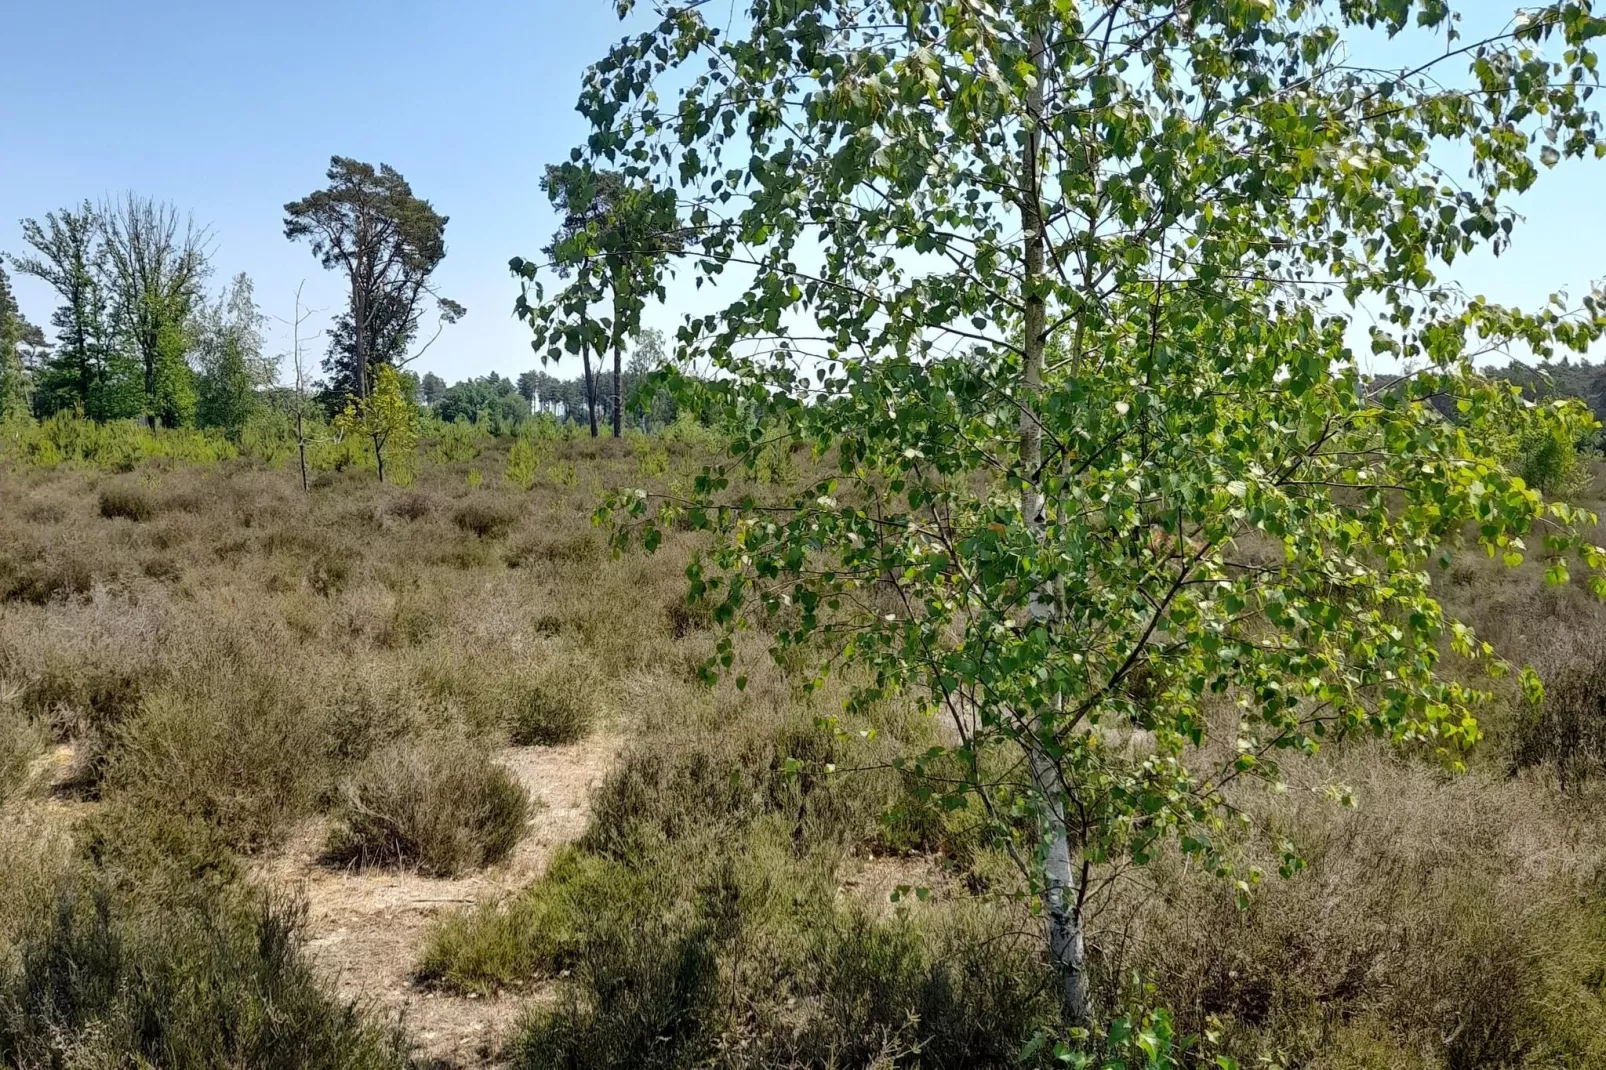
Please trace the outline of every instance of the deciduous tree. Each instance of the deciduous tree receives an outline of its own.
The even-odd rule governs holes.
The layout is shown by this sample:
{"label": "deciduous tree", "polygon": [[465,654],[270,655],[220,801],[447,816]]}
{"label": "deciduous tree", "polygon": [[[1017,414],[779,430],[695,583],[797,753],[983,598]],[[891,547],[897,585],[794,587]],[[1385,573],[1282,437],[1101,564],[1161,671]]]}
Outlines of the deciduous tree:
{"label": "deciduous tree", "polygon": [[62,302],[51,318],[57,341],[35,385],[35,405],[44,415],[63,408],[77,408],[92,419],[109,419],[131,416],[141,412],[143,395],[137,369],[123,356],[113,337],[102,240],[103,229],[99,211],[86,200],[79,209],[47,214],[43,223],[31,218],[21,221],[24,240],[34,252],[13,261],[19,272],[41,279],[56,291]]}
{"label": "deciduous tree", "polygon": [[186,360],[192,341],[188,333],[192,313],[204,301],[202,288],[208,272],[208,231],[180,218],[175,206],[131,193],[118,200],[104,204],[98,212],[103,238],[103,259],[117,337],[142,371],[143,412],[154,420],[174,426],[192,422],[197,396]]}
{"label": "deciduous tree", "polygon": [[215,304],[202,307],[192,327],[195,344],[198,396],[197,416],[201,425],[222,428],[236,438],[259,401],[259,393],[275,382],[278,361],[264,354],[262,332],[264,318],[255,301],[252,280],[244,272],[236,275],[227,291],[219,296]]}
{"label": "deciduous tree", "polygon": [[385,482],[387,456],[410,456],[416,447],[418,434],[418,411],[403,386],[400,374],[387,363],[375,366],[373,388],[366,397],[350,399],[344,411],[335,418],[335,427],[343,434],[361,437],[371,443],[380,482]]}
{"label": "deciduous tree", "polygon": [[[585,372],[592,432],[596,436],[596,391],[589,354],[611,348],[613,359],[611,401],[612,427],[615,438],[621,434],[623,406],[623,346],[640,331],[641,314],[648,298],[662,299],[664,264],[684,243],[674,190],[629,183],[619,172],[566,164],[547,167],[542,186],[562,216],[562,225],[543,252],[560,277],[573,279],[550,303],[532,305],[528,299],[540,265],[516,257],[510,267],[527,283],[515,309],[535,330],[533,345],[544,361],[558,359],[564,351],[581,353]],[[606,300],[612,312],[608,318],[592,317],[591,305]],[[542,289],[533,287],[539,304]]]}
{"label": "deciduous tree", "polygon": [[2,260],[0,260],[0,422],[26,416],[29,412],[29,383],[22,357],[22,350],[25,340],[31,337],[35,329],[27,322],[18,305]]}
{"label": "deciduous tree", "polygon": [[[952,739],[904,767],[945,805],[972,807],[1015,861],[1040,907],[1069,1025],[1091,1019],[1083,919],[1090,874],[1117,863],[1145,863],[1168,837],[1248,894],[1259,875],[1235,870],[1224,842],[1230,784],[1279,781],[1281,764],[1337,736],[1370,732],[1451,762],[1478,738],[1476,681],[1441,671],[1445,648],[1502,673],[1499,655],[1435,601],[1433,563],[1469,544],[1513,562],[1542,553],[1554,583],[1580,562],[1599,593],[1606,553],[1582,539],[1592,519],[1543,498],[1494,457],[1489,442],[1522,420],[1574,437],[1590,419],[1575,402],[1533,407],[1472,371],[1471,357],[1512,347],[1582,349],[1602,334],[1599,297],[1527,313],[1463,295],[1445,276],[1454,260],[1510,240],[1513,200],[1562,159],[1602,154],[1590,94],[1604,21],[1573,0],[1538,7],[1476,40],[1444,2],[967,0],[752,0],[736,34],[722,33],[696,4],[663,9],[654,27],[617,45],[588,74],[579,107],[594,125],[575,167],[677,188],[693,229],[696,275],[737,291],[721,310],[680,327],[681,356],[708,354],[720,374],[679,390],[732,428],[736,468],[802,443],[835,471],[777,499],[731,494],[731,467],[711,465],[681,501],[627,493],[613,503],[644,523],[650,545],[672,515],[713,534],[715,547],[691,569],[694,590],[730,628],[748,614],[769,617],[779,653],[857,665],[859,707],[901,691],[927,701],[951,722]],[[1369,390],[1352,343],[1356,302],[1375,316],[1371,348],[1416,369]],[[1419,46],[1400,67],[1365,60],[1368,30]],[[727,637],[711,669],[733,664]]]}

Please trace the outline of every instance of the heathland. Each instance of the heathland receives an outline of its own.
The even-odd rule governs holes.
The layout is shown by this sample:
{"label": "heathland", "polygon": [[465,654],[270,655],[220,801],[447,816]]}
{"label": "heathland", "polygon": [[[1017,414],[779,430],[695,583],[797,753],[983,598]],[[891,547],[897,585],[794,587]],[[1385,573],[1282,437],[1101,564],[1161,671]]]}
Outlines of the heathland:
{"label": "heathland", "polygon": [[[663,433],[594,440],[552,426],[521,438],[422,445],[402,487],[359,465],[317,471],[304,492],[294,463],[124,455],[115,462],[6,460],[0,476],[0,1062],[21,1066],[849,1066],[999,1067],[1053,1063],[1059,1009],[1032,900],[991,827],[967,806],[949,806],[892,759],[945,744],[948,729],[911,695],[843,712],[852,672],[806,689],[760,627],[735,633],[744,679],[703,680],[719,632],[706,605],[688,602],[685,570],[703,535],[671,530],[655,554],[613,550],[592,509],[611,487],[682,488],[718,448],[709,434],[684,423]],[[1549,687],[1539,707],[1498,681],[1464,772],[1361,733],[1331,739],[1278,790],[1234,793],[1228,850],[1269,874],[1246,896],[1167,844],[1146,865],[1102,864],[1089,872],[1086,923],[1097,1005],[1123,1011],[1149,1061],[1223,1056],[1247,1066],[1403,1067],[1606,1066],[1606,804],[1599,777],[1606,754],[1606,612],[1582,590],[1541,585],[1537,566],[1460,558],[1431,578],[1439,598],[1515,660],[1532,662]],[[813,461],[804,454],[774,465],[754,494],[783,488]],[[1298,843],[1300,861],[1278,876],[1282,840]],[[1236,711],[1226,702],[1209,712],[1229,738]]]}

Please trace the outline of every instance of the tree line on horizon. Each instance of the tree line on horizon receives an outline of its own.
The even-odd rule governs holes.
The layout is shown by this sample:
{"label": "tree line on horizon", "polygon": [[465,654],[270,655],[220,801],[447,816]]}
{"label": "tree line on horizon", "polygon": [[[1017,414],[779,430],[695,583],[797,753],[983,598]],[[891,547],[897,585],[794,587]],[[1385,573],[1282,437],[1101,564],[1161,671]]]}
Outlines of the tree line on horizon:
{"label": "tree line on horizon", "polygon": [[[640,309],[650,290],[632,291],[629,274],[641,255],[610,268],[622,241],[641,245],[651,227],[663,229],[663,202],[642,201],[615,176],[601,183],[552,168],[544,184],[564,219],[547,251],[560,275],[575,276],[562,308],[585,369],[582,377],[565,380],[538,369],[523,373],[516,383],[493,373],[449,385],[436,374],[407,371],[466,310],[437,289],[433,278],[446,253],[447,217],[418,195],[395,167],[333,156],[324,186],[284,206],[286,239],[306,242],[322,267],[342,277],[348,298],[327,333],[321,379],[311,380],[303,366],[299,327],[306,317],[297,297],[293,352],[279,357],[265,352],[265,317],[248,274],[238,273],[215,295],[207,289],[213,271],[211,232],[172,204],[134,193],[21,220],[25,253],[0,257],[0,418],[46,418],[65,410],[95,421],[139,419],[153,426],[215,428],[236,439],[256,412],[357,418],[368,409],[383,367],[395,370],[398,394],[449,422],[459,419],[511,429],[532,412],[587,423],[595,436],[601,419],[618,435],[627,421],[639,425],[671,415],[661,402],[654,414],[629,401],[639,380],[665,359],[663,335],[640,329]],[[7,268],[47,284],[60,300],[50,319],[53,338],[21,313]],[[601,357],[610,348],[614,358],[612,382],[603,387]],[[280,367],[288,359],[295,367],[290,387],[279,385]],[[613,317],[591,317],[590,304],[607,300]],[[542,352],[543,366],[562,353]]]}

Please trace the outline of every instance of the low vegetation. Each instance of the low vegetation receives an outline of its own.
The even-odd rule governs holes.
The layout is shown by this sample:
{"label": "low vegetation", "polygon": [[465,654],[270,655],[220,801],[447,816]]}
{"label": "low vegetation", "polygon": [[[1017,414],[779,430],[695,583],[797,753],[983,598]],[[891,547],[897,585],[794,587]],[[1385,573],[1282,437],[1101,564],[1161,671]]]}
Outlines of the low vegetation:
{"label": "low vegetation", "polygon": [[491,763],[482,748],[460,742],[425,737],[421,741],[393,744],[366,758],[342,785],[335,812],[340,824],[327,845],[331,860],[368,865],[411,866],[431,875],[448,876],[503,860],[524,832],[530,803],[526,792],[506,770]]}
{"label": "low vegetation", "polygon": [[[465,475],[511,445],[498,439],[472,462],[420,463],[409,489],[339,470],[305,496],[293,471],[242,463],[106,474],[92,468],[9,465],[0,470],[0,574],[47,577],[10,587],[0,617],[0,808],[0,1060],[23,1065],[144,1060],[159,1066],[402,1066],[406,1043],[361,1006],[343,1006],[308,962],[302,913],[265,893],[253,869],[305,829],[323,829],[326,862],[458,875],[500,863],[541,813],[501,768],[497,749],[570,743],[600,729],[625,737],[624,752],[593,792],[590,825],[525,891],[444,914],[417,953],[417,981],[442,994],[494,999],[549,989],[506,1053],[518,1066],[1049,1066],[1058,1013],[1035,919],[1002,842],[970,804],[953,808],[892,762],[942,743],[946,729],[917,704],[892,696],[847,716],[848,677],[814,689],[768,657],[765,632],[737,634],[744,682],[700,683],[715,622],[683,594],[692,535],[671,532],[657,556],[608,557],[585,509],[608,485],[684,478],[699,459],[684,447],[556,441],[528,492],[505,480],[469,489]],[[1095,866],[1087,911],[1096,999],[1133,1025],[1099,1043],[1139,1060],[1135,1037],[1199,1037],[1200,1053],[1249,1065],[1454,1068],[1606,1065],[1597,1023],[1606,1013],[1606,890],[1598,674],[1606,613],[1582,591],[1538,585],[1532,567],[1462,560],[1432,578],[1450,605],[1553,682],[1545,705],[1530,710],[1511,681],[1499,683],[1465,776],[1362,737],[1334,739],[1283,795],[1246,790],[1229,850],[1271,874],[1246,897],[1172,849],[1142,868]],[[103,492],[126,484],[160,505],[141,523],[102,515]],[[508,518],[505,536],[490,542],[455,519],[469,502]],[[1300,844],[1302,865],[1276,877],[1283,838]]]}

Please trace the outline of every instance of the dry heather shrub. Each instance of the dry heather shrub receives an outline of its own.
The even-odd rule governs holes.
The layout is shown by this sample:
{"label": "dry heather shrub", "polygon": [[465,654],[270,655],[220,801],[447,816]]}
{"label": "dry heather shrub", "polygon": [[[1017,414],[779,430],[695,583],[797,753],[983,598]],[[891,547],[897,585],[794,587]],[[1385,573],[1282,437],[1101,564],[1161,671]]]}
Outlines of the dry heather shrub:
{"label": "dry heather shrub", "polygon": [[0,677],[19,690],[15,700],[37,723],[50,725],[59,740],[76,744],[75,772],[68,786],[94,794],[115,729],[136,714],[144,697],[168,676],[172,630],[171,606],[153,593],[136,602],[98,590],[88,601],[13,609],[0,615]]}
{"label": "dry heather shrub", "polygon": [[401,1038],[325,992],[302,954],[305,909],[294,904],[225,893],[156,898],[133,895],[86,876],[45,897],[40,920],[21,933],[14,969],[0,973],[0,1048],[9,1064],[30,1067],[162,1067],[184,1070],[229,1066],[273,1070],[400,1070],[409,1065]]}
{"label": "dry heather shrub", "polygon": [[389,618],[384,623],[377,637],[381,645],[393,649],[417,647],[439,634],[449,608],[442,592],[433,588],[426,590],[415,584],[403,588],[397,592]]}
{"label": "dry heather shrub", "polygon": [[101,795],[109,803],[143,813],[161,813],[203,821],[231,849],[249,851],[276,841],[297,818],[309,812],[332,775],[324,725],[293,677],[238,661],[220,663],[148,698],[138,716],[119,728],[106,763]]}
{"label": "dry heather shrub", "polygon": [[323,729],[325,750],[340,767],[347,768],[365,759],[378,750],[421,731],[431,715],[412,680],[393,662],[376,660],[357,663],[326,691]]}
{"label": "dry heather shrub", "polygon": [[1512,767],[1519,769],[1542,765],[1554,769],[1562,791],[1576,791],[1606,770],[1606,633],[1571,634],[1554,644],[1537,667],[1545,686],[1544,698],[1537,711],[1524,703],[1516,706],[1518,713],[1509,744]]}
{"label": "dry heather shrub", "polygon": [[54,496],[31,498],[23,513],[24,518],[31,524],[46,525],[58,523],[65,519],[71,509],[68,502],[62,498]]}
{"label": "dry heather shrub", "polygon": [[446,876],[493,863],[507,856],[523,833],[530,804],[526,791],[505,768],[492,762],[483,747],[465,740],[437,737],[388,747],[366,760],[342,786],[337,812],[342,824],[331,838],[327,852],[332,860],[368,865],[415,866],[424,873]]}
{"label": "dry heather shrub", "polygon": [[332,597],[341,593],[351,581],[354,570],[351,558],[338,550],[319,555],[309,566],[307,576],[308,585],[316,593],[325,597]]}
{"label": "dry heather shrub", "polygon": [[585,658],[569,654],[546,661],[527,678],[515,683],[510,734],[513,743],[520,746],[565,744],[578,741],[589,733],[597,717],[599,680]]}
{"label": "dry heather shrub", "polygon": [[507,554],[507,565],[514,568],[541,568],[590,565],[603,559],[602,540],[592,531],[581,529],[573,531],[560,531],[544,530],[520,540]]}
{"label": "dry heather shrub", "polygon": [[26,810],[18,808],[6,814],[6,820],[0,823],[0,978],[19,965],[21,941],[47,917],[52,898],[72,860],[72,841],[65,828],[49,820],[41,809]]}
{"label": "dry heather shrub", "polygon": [[453,513],[453,521],[460,530],[481,538],[502,538],[508,534],[517,517],[509,508],[477,498],[462,503]]}
{"label": "dry heather shrub", "polygon": [[[1537,785],[1471,776],[1447,783],[1430,768],[1392,763],[1374,750],[1356,749],[1333,773],[1355,783],[1360,809],[1344,810],[1313,792],[1252,802],[1273,835],[1288,835],[1304,850],[1309,866],[1287,881],[1271,877],[1240,910],[1230,887],[1169,857],[1147,872],[1155,894],[1117,902],[1099,913],[1101,974],[1113,983],[1133,971],[1156,986],[1155,1000],[1177,1012],[1179,1029],[1199,1034],[1213,1021],[1240,1063],[1277,1056],[1290,1065],[1432,1066],[1458,1070],[1535,1065],[1597,1065],[1606,1055],[1606,1039],[1589,1031],[1606,1011],[1598,966],[1606,954],[1606,929],[1588,904],[1600,898],[1599,836],[1580,841],[1581,827],[1556,810]],[[1341,1048],[1362,1062],[1334,1062]],[[1258,859],[1275,873],[1276,857]]]}
{"label": "dry heather shrub", "polygon": [[63,601],[88,594],[92,590],[96,577],[94,563],[87,555],[75,552],[72,547],[62,546],[50,552],[40,550],[34,554],[23,548],[0,561],[0,602],[19,602],[42,606],[55,601]]}
{"label": "dry heather shrub", "polygon": [[388,503],[385,509],[389,515],[409,521],[417,521],[428,517],[434,512],[435,502],[432,496],[422,491],[410,490],[399,495]]}
{"label": "dry heather shrub", "polygon": [[99,509],[101,517],[109,519],[121,518],[136,522],[148,521],[158,513],[157,503],[149,492],[139,487],[126,483],[115,483],[102,489],[99,496]]}
{"label": "dry heather shrub", "polygon": [[159,582],[173,582],[180,578],[182,571],[178,563],[172,557],[157,554],[146,557],[141,564],[141,570],[144,575]]}
{"label": "dry heather shrub", "polygon": [[46,744],[46,732],[28,716],[17,699],[18,691],[6,689],[6,685],[0,682],[0,804],[26,785],[31,764]]}

